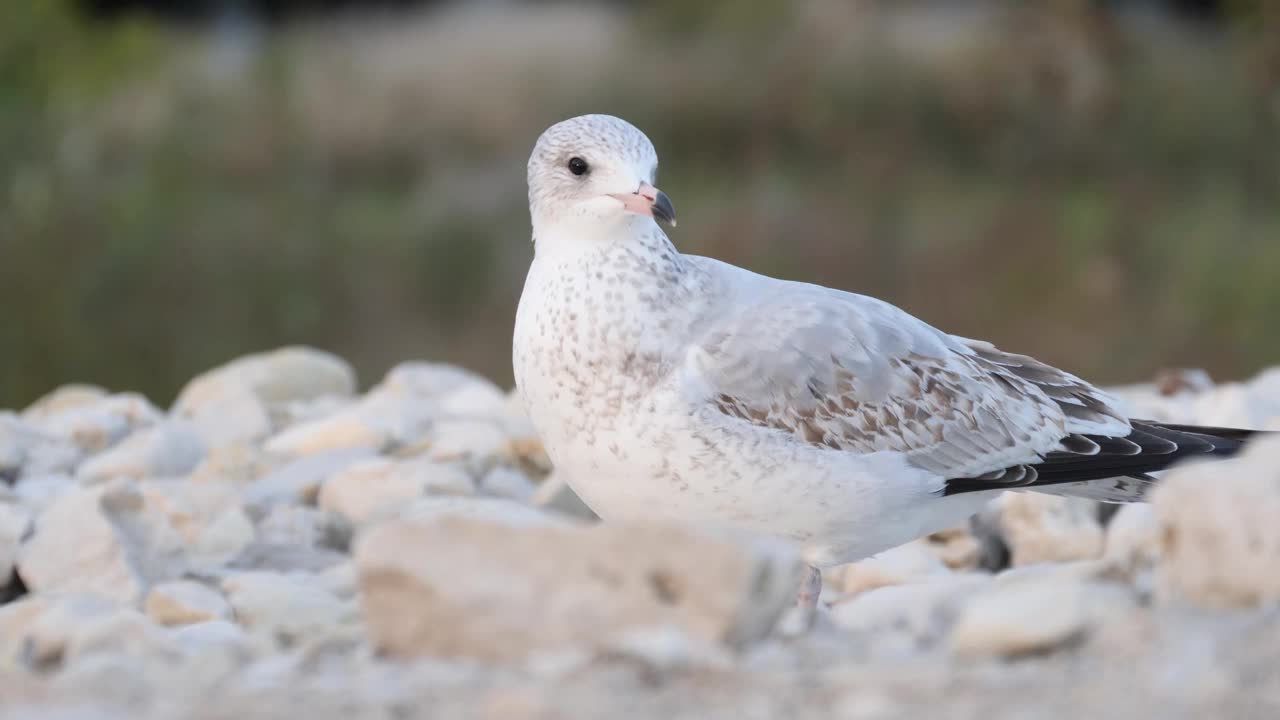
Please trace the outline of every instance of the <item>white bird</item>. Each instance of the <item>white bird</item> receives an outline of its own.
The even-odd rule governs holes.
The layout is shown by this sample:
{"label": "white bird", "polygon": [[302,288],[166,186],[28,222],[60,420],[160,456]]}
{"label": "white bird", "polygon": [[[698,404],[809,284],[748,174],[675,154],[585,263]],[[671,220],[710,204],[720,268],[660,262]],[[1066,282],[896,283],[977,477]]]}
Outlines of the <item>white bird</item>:
{"label": "white bird", "polygon": [[557,123],[539,137],[527,167],[535,255],[524,286],[514,329],[513,361],[516,384],[549,456],[574,490],[603,519],[659,519],[739,529],[798,542],[811,569],[799,598],[811,608],[822,585],[818,568],[851,562],[963,522],[1001,491],[1018,488],[1118,502],[1138,500],[1154,472],[1186,456],[1233,454],[1251,431],[1180,426],[1127,419],[1110,396],[1071,374],[980,341],[950,335],[881,300],[824,287],[766,277],[713,259],[680,254],[656,222],[676,223],[671,201],[653,185],[659,160],[644,133],[615,116],[587,115]]}

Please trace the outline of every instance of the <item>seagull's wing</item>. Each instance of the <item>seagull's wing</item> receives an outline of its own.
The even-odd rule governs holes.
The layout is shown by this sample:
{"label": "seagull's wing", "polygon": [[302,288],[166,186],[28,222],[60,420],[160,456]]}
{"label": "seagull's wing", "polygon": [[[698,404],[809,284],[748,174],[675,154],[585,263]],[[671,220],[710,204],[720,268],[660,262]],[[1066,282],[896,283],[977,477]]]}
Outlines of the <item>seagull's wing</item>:
{"label": "seagull's wing", "polygon": [[[1075,377],[1027,357],[1004,353],[988,344],[947,335],[895,307],[875,299],[806,284],[785,282],[745,273],[727,280],[729,300],[703,324],[685,365],[687,390],[731,422],[749,423],[794,435],[798,440],[837,451],[866,454],[884,451],[903,453],[912,464],[942,477],[980,483],[982,488],[1023,486],[1036,482],[1035,466],[1052,454],[1095,455],[1106,449],[1095,438],[1130,435],[1130,425],[1105,394]],[[726,275],[731,267],[716,264],[710,271]],[[1123,449],[1141,449],[1126,440]]]}

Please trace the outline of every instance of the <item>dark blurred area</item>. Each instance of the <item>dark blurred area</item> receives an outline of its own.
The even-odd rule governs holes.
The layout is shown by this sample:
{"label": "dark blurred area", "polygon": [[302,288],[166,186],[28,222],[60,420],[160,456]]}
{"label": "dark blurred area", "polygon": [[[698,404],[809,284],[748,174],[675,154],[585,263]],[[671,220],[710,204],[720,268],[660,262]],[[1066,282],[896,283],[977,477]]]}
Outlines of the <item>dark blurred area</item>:
{"label": "dark blurred area", "polygon": [[74,380],[143,391],[162,404],[194,373],[242,353],[292,343],[316,344],[349,358],[369,383],[396,361],[417,357],[457,362],[510,383],[510,328],[531,248],[524,190],[524,159],[541,129],[584,111],[620,114],[650,134],[662,158],[661,184],[681,210],[676,244],[763,272],[877,295],[957,334],[982,337],[1107,383],[1145,378],[1171,365],[1203,367],[1225,380],[1280,361],[1280,6],[1266,0],[1079,0],[932,2],[801,0],[564,4],[537,2],[25,0],[0,11],[0,407],[21,406],[56,385]]}

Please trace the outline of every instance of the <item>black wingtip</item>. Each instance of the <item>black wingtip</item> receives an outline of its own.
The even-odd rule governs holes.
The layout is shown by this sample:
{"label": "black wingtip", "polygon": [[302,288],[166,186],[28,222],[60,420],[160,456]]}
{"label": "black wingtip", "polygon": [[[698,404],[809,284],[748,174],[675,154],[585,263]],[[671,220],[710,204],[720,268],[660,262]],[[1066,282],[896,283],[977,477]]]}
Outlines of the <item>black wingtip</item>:
{"label": "black wingtip", "polygon": [[[1026,466],[1026,472],[995,472],[974,478],[957,478],[947,482],[942,494],[947,495],[985,490],[1024,488],[1127,477],[1148,483],[1157,480],[1150,473],[1162,471],[1182,460],[1199,457],[1227,458],[1236,454],[1255,436],[1276,434],[1257,430],[1176,424],[1134,419],[1129,435],[1121,437],[1079,435],[1063,444],[1064,449],[1049,453],[1041,463]],[[1097,446],[1097,452],[1089,452],[1092,448],[1084,439]],[[1019,482],[1008,482],[1016,478]]]}

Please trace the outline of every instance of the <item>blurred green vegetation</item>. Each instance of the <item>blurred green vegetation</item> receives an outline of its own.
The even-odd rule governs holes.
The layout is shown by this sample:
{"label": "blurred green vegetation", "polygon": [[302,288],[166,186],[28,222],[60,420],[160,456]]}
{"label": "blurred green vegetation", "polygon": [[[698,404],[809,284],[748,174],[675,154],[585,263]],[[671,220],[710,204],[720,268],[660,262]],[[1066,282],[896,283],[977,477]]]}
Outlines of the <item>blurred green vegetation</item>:
{"label": "blurred green vegetation", "polygon": [[354,361],[368,382],[398,360],[419,356],[458,362],[509,382],[510,326],[530,248],[523,163],[538,132],[557,119],[584,112],[610,112],[632,120],[652,137],[662,157],[661,184],[681,210],[677,245],[766,272],[881,296],[954,333],[982,337],[1104,381],[1136,380],[1166,366],[1204,366],[1220,379],[1246,374],[1280,360],[1280,21],[1267,3],[1236,2],[1232,22],[1220,30],[1123,20],[1083,2],[998,3],[940,17],[882,2],[655,3],[637,11],[533,5],[314,22],[278,32],[174,30],[136,20],[88,26],[65,0],[8,3],[0,38],[0,407],[22,405],[58,383],[79,380],[144,391],[163,403],[194,373],[242,353],[298,341],[327,347]]}

